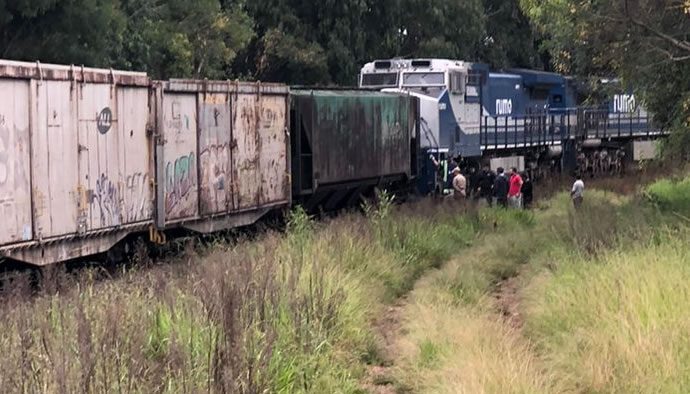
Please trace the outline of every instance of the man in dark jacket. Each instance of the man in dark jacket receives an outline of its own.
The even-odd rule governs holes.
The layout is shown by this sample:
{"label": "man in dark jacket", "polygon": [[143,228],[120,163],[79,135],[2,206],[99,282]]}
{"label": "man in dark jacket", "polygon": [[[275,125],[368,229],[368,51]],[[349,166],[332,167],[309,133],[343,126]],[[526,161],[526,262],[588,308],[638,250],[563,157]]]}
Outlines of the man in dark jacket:
{"label": "man in dark jacket", "polygon": [[523,201],[523,207],[530,210],[533,199],[533,184],[527,172],[525,172],[521,175],[524,181],[521,190]]}
{"label": "man in dark jacket", "polygon": [[507,199],[508,189],[509,185],[508,180],[504,173],[504,169],[500,166],[497,170],[498,174],[494,182],[493,189],[494,197],[496,201],[498,206],[503,207],[507,207]]}
{"label": "man in dark jacket", "polygon": [[479,193],[480,197],[486,200],[489,206],[493,205],[492,204],[493,190],[493,185],[495,178],[495,176],[488,167],[485,167],[482,172],[479,179]]}

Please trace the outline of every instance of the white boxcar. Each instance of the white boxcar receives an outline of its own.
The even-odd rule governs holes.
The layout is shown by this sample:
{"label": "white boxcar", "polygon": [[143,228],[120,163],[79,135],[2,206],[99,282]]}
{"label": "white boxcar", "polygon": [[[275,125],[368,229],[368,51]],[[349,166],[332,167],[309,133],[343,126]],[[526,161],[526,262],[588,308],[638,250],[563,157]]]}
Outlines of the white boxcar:
{"label": "white boxcar", "polygon": [[201,232],[208,232],[252,223],[272,209],[287,206],[291,201],[288,120],[288,105],[289,91],[286,85],[271,84],[184,80],[157,83],[155,98],[159,136],[156,151],[156,169],[158,181],[156,216],[158,228],[183,227]]}
{"label": "white boxcar", "polygon": [[143,73],[5,61],[0,61],[0,213],[0,254],[33,264],[42,265],[105,251],[130,232],[146,227],[153,219],[153,148],[147,136],[149,78]]}
{"label": "white boxcar", "polygon": [[159,235],[156,231],[179,227],[208,232],[252,223],[272,209],[290,204],[288,114],[288,88],[282,85],[224,82],[192,81],[151,82],[145,73],[7,61],[0,61],[0,256],[37,265],[45,265],[107,251],[129,234],[149,230],[150,235]]}

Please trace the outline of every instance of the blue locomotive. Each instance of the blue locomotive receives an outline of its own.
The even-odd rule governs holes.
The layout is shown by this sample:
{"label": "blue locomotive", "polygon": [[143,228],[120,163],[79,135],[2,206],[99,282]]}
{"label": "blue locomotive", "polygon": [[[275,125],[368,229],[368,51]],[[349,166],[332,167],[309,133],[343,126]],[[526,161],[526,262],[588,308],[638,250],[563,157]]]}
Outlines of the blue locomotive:
{"label": "blue locomotive", "polygon": [[[522,170],[538,172],[547,170],[584,171],[605,171],[620,166],[610,160],[621,159],[631,145],[635,145],[633,159],[647,158],[650,149],[639,149],[638,146],[649,146],[655,138],[665,133],[653,124],[649,115],[636,99],[633,92],[616,80],[600,80],[603,93],[594,103],[585,100],[590,94],[579,86],[576,79],[556,73],[524,69],[510,69],[494,73],[486,64],[444,59],[391,59],[369,62],[362,68],[359,80],[360,87],[403,93],[418,97],[420,102],[420,155],[418,187],[423,194],[442,188],[453,161],[465,166],[515,166]],[[444,179],[437,179],[439,165],[443,168]]]}

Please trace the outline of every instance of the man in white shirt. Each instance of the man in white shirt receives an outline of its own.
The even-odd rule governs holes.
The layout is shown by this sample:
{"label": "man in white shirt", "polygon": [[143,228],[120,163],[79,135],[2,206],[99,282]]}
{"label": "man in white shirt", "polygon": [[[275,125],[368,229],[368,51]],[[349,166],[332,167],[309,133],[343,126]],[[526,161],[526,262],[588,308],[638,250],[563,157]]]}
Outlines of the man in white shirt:
{"label": "man in white shirt", "polygon": [[583,196],[585,187],[580,175],[576,175],[576,180],[573,185],[571,191],[571,196],[575,209],[579,209],[582,204],[583,200]]}

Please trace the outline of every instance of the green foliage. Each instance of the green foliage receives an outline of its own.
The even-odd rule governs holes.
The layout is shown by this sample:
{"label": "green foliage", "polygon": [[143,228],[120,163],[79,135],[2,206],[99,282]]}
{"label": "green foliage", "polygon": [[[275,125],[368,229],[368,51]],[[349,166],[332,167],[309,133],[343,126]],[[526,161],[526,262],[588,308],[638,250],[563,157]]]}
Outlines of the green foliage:
{"label": "green foliage", "polygon": [[420,365],[424,368],[428,368],[432,367],[437,363],[438,363],[441,351],[441,346],[438,345],[430,340],[425,340],[419,345],[420,356],[419,354],[420,361]]}
{"label": "green foliage", "polygon": [[567,258],[561,261],[557,270],[529,286],[526,292],[526,333],[539,345],[539,349],[552,373],[562,384],[564,392],[574,391],[618,393],[686,392],[690,387],[690,376],[686,373],[690,362],[690,342],[683,329],[690,323],[684,305],[690,302],[689,291],[690,268],[687,252],[687,233],[681,236],[664,236],[660,243],[644,241],[631,248],[609,250],[597,259]]}
{"label": "green foliage", "polygon": [[70,0],[64,1],[46,0],[32,1],[0,1],[0,57],[22,60],[35,60],[105,66],[114,64],[117,60],[112,56],[111,47],[119,45],[119,39],[126,25],[126,20],[120,11],[117,3],[111,0]]}
{"label": "green foliage", "polygon": [[[634,88],[648,110],[655,115],[655,121],[668,129],[685,136],[690,128],[690,21],[687,4],[674,0],[607,0],[592,2],[573,0],[543,1],[539,0],[520,0],[520,6],[544,39],[543,46],[550,54],[556,70],[581,76],[621,77],[626,85]],[[688,159],[687,143],[667,145],[666,153],[680,153],[681,158]],[[676,142],[687,142],[687,137],[680,137]]]}
{"label": "green foliage", "polygon": [[328,84],[355,85],[360,67],[370,60],[395,56],[456,58],[471,61],[485,61],[496,67],[521,66],[542,66],[533,35],[515,0],[337,0],[315,1],[283,0],[203,0],[190,2],[182,0],[31,0],[0,2],[0,57],[22,60],[76,64],[147,71],[153,78],[246,78],[294,84]]}
{"label": "green foliage", "polygon": [[662,210],[672,212],[683,215],[690,215],[690,178],[686,178],[681,180],[675,180],[665,179],[656,182],[645,189],[645,195],[656,205]]}

